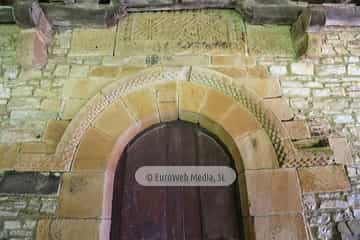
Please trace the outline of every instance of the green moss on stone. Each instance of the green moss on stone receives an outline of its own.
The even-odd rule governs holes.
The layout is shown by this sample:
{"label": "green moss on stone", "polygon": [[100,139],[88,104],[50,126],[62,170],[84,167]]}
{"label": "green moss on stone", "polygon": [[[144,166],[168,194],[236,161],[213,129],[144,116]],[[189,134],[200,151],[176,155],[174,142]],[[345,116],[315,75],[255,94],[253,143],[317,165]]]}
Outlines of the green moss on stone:
{"label": "green moss on stone", "polygon": [[290,26],[273,26],[251,25],[247,24],[247,36],[249,49],[250,53],[255,55],[270,56],[286,56],[295,57],[295,52],[292,41],[290,33]]}

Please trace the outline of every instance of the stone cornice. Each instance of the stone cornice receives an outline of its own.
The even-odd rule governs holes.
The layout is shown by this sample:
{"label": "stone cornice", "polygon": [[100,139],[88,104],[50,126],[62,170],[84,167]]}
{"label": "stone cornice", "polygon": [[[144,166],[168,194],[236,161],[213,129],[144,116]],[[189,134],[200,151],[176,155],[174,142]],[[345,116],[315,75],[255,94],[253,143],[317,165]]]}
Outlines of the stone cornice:
{"label": "stone cornice", "polygon": [[[309,31],[318,31],[321,27],[328,26],[345,26],[347,27],[360,26],[360,7],[353,4],[333,4],[313,5],[302,2],[296,2],[288,0],[277,1],[267,0],[240,0],[238,1],[221,1],[209,3],[204,2],[200,3],[184,3],[157,5],[123,5],[119,4],[107,5],[97,5],[93,8],[91,5],[73,4],[43,3],[39,4],[48,17],[51,23],[55,26],[76,27],[80,26],[103,27],[107,27],[117,23],[121,17],[129,13],[137,12],[160,11],[188,10],[199,9],[219,8],[224,9],[235,9],[244,17],[245,21],[254,24],[293,24],[304,10],[311,9],[311,22],[309,25]],[[29,12],[31,7],[32,1],[28,0],[15,0],[13,6],[0,6],[0,23],[16,23],[22,27],[33,27]]]}

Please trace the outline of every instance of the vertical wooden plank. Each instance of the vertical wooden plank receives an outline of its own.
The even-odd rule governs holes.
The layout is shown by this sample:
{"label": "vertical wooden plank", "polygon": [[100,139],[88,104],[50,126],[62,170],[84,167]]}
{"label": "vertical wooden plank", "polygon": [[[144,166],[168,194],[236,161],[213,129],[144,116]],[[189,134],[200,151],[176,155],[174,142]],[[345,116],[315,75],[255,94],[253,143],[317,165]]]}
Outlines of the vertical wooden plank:
{"label": "vertical wooden plank", "polygon": [[[235,200],[235,194],[233,184],[232,186],[216,187],[201,187],[200,192],[202,215],[203,239],[240,239],[238,216],[237,208],[241,205],[238,205]],[[198,149],[199,165],[227,166],[231,166],[231,160],[229,156],[219,144],[212,138],[200,131],[198,131]]]}
{"label": "vertical wooden plank", "polygon": [[[167,190],[168,205],[167,212],[169,239],[201,239],[201,213],[199,197],[199,187],[168,187]],[[180,122],[178,123],[169,125],[168,132],[167,148],[168,158],[167,156],[169,166],[192,166],[197,165],[196,150],[196,132],[193,125]]]}
{"label": "vertical wooden plank", "polygon": [[134,141],[128,149],[127,154],[126,169],[124,185],[121,214],[122,223],[121,224],[121,231],[120,240],[147,239],[166,239],[166,232],[164,228],[166,221],[163,210],[166,205],[166,192],[164,188],[158,187],[144,187],[135,182],[135,173],[137,169],[143,166],[160,165],[166,164],[166,155],[163,149],[163,137],[160,130],[163,126],[161,126],[147,132]]}

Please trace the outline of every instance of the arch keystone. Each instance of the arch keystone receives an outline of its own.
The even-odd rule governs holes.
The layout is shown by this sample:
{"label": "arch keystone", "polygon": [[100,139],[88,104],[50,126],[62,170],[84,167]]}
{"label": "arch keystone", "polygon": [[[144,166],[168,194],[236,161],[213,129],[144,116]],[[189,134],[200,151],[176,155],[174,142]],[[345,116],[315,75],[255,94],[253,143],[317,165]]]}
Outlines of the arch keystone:
{"label": "arch keystone", "polygon": [[198,114],[200,110],[201,106],[205,99],[208,88],[199,85],[195,85],[189,82],[183,81],[179,82],[178,83],[179,109],[179,118],[182,120],[188,121],[196,123],[198,122]]}
{"label": "arch keystone", "polygon": [[165,83],[156,85],[154,86],[156,93],[157,106],[158,108],[160,120],[162,122],[172,121],[178,119],[178,108],[177,87],[177,83],[175,82],[168,82],[170,83]]}

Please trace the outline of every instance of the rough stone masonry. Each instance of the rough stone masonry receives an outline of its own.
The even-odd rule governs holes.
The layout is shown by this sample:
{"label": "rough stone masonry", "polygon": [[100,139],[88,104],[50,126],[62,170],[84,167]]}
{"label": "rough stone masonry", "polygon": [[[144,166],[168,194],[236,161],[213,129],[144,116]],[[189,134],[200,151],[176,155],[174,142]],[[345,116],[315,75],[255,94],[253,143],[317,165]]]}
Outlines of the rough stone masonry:
{"label": "rough stone masonry", "polygon": [[[345,137],[348,142],[344,145],[350,148],[353,161],[346,169],[352,190],[323,193],[303,193],[304,216],[313,239],[359,239],[360,233],[360,49],[360,28],[328,28],[314,34],[320,46],[320,52],[296,58],[290,35],[290,26],[263,26],[244,23],[238,13],[225,10],[213,10],[199,18],[196,24],[174,29],[169,19],[179,21],[192,13],[185,13],[174,16],[166,13],[144,13],[130,15],[116,27],[107,29],[57,29],[48,51],[49,56],[48,63],[42,68],[31,67],[31,58],[33,30],[24,30],[14,25],[0,25],[0,171],[0,187],[10,170],[22,171],[29,169],[48,176],[54,174],[61,178],[61,170],[48,168],[61,137],[68,124],[92,96],[117,78],[156,66],[201,66],[229,73],[233,76],[273,77],[279,80],[282,95],[292,111],[288,120],[306,121],[310,131],[309,139],[317,142],[329,137]],[[57,191],[50,194],[36,193],[29,194],[20,191],[13,193],[0,192],[0,239],[39,239],[39,224],[45,219],[50,219],[55,216],[59,195]],[[164,30],[153,25],[150,31],[146,29],[150,21],[166,22]],[[217,32],[203,27],[211,21],[215,30],[217,26],[226,26],[224,32]],[[303,145],[304,139],[298,139],[294,144]],[[183,29],[196,29],[196,35]],[[60,239],[54,235],[48,239]],[[198,42],[199,37],[206,40]],[[177,44],[180,37],[182,45]]]}

